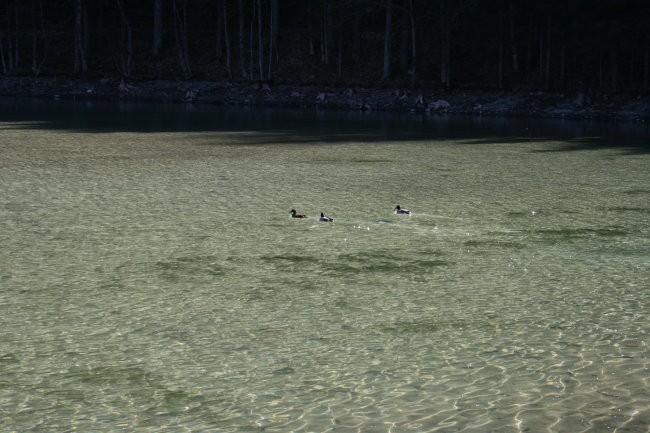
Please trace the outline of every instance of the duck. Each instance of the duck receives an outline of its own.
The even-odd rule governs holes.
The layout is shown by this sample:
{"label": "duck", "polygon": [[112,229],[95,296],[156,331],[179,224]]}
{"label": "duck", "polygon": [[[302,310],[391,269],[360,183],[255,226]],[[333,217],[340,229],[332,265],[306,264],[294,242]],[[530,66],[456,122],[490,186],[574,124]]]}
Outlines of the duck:
{"label": "duck", "polygon": [[410,215],[411,213],[411,211],[407,209],[402,209],[399,204],[395,208],[395,214],[399,214],[397,215],[403,214]]}
{"label": "duck", "polygon": [[292,208],[290,212],[291,218],[307,218],[307,215],[303,214],[298,214],[296,210]]}
{"label": "duck", "polygon": [[334,220],[333,218],[326,216],[325,216],[323,212],[321,212],[319,221],[324,222],[333,222]]}

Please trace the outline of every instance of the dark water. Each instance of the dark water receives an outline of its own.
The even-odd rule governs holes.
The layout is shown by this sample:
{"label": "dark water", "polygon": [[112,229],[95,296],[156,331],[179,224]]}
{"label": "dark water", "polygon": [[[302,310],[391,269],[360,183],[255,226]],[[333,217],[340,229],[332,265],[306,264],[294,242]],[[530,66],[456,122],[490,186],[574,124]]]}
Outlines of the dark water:
{"label": "dark water", "polygon": [[261,134],[261,139],[284,142],[295,136],[301,140],[355,141],[417,140],[466,139],[476,143],[482,140],[487,144],[508,141],[553,139],[567,142],[565,150],[575,150],[617,146],[642,152],[650,151],[650,127],[642,123],[626,122],[600,122],[575,120],[462,116],[350,112],[238,107],[220,107],[195,105],[132,103],[51,101],[39,99],[27,100],[2,99],[0,103],[0,114],[5,122],[28,122],[36,127],[94,132],[192,132],[207,131],[218,132],[255,131]]}

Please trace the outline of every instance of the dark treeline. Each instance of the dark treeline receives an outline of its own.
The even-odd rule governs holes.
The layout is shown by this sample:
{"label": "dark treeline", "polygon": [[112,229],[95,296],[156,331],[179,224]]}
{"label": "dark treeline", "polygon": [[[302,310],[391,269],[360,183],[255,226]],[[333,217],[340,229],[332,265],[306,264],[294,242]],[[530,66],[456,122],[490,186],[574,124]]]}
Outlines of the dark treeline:
{"label": "dark treeline", "polygon": [[414,86],[444,89],[457,88],[490,88],[560,90],[591,89],[612,92],[647,91],[649,86],[650,0],[637,0],[60,0],[4,0],[0,5],[0,72],[6,75],[68,75],[87,77],[119,76],[128,79],[169,79],[266,81],[301,84],[327,84],[343,86]]}

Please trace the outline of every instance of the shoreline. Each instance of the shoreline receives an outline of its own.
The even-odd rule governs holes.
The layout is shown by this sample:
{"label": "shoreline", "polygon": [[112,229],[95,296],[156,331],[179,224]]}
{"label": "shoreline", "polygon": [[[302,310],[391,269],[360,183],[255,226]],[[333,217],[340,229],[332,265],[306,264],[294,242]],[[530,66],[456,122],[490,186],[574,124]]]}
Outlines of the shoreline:
{"label": "shoreline", "polygon": [[303,108],[318,108],[342,110],[404,113],[481,115],[488,116],[556,118],[644,123],[650,123],[650,97],[583,93],[567,94],[537,91],[526,92],[477,90],[438,91],[421,89],[341,88],[322,86],[304,86],[284,84],[198,81],[148,80],[123,81],[115,78],[85,79],[75,79],[55,77],[3,77],[0,86],[0,97],[17,98],[25,97],[87,101],[92,100],[209,104],[216,105]]}

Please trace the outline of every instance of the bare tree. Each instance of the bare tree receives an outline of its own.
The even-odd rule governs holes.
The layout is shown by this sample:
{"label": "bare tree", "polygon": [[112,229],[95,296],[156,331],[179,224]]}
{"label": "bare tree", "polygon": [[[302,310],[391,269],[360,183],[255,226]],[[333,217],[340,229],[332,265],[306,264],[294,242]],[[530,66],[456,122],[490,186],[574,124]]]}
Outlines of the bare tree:
{"label": "bare tree", "polygon": [[15,28],[14,35],[15,36],[14,41],[15,45],[14,52],[14,67],[18,67],[20,63],[20,34],[19,17],[20,17],[18,4],[14,8],[14,24]]}
{"label": "bare tree", "polygon": [[451,87],[452,77],[452,30],[456,27],[463,13],[467,10],[474,4],[475,0],[440,0],[440,32],[441,36],[440,41],[440,72],[441,84],[448,89]]}
{"label": "bare tree", "polygon": [[238,0],[239,10],[239,48],[240,66],[240,70],[242,78],[247,78],[245,55],[244,46],[244,0]]}
{"label": "bare tree", "polygon": [[409,28],[409,21],[408,10],[406,9],[402,11],[400,18],[399,27],[400,38],[399,39],[399,61],[400,69],[403,70],[407,69],[409,58],[409,45],[410,41]]}
{"label": "bare tree", "polygon": [[561,87],[564,85],[566,72],[566,45],[563,43],[560,49],[560,69],[559,74],[558,83]]}
{"label": "bare tree", "polygon": [[617,92],[618,90],[619,71],[618,58],[618,48],[613,46],[610,52],[611,70],[611,87],[612,91]]}
{"label": "bare tree", "polygon": [[308,14],[307,18],[308,22],[308,39],[309,55],[314,57],[315,53],[315,48],[314,33],[312,19],[312,2],[308,2]]}
{"label": "bare tree", "polygon": [[414,9],[413,0],[409,0],[409,13],[411,33],[411,52],[412,50],[411,68],[409,72],[411,77],[411,86],[414,86],[417,78],[417,50],[416,37],[415,14]]}
{"label": "bare tree", "polygon": [[154,56],[158,56],[160,54],[162,47],[163,16],[163,7],[162,0],[154,0],[154,12],[153,35],[153,42],[152,51]]}
{"label": "bare tree", "polygon": [[174,31],[176,40],[177,52],[182,73],[185,79],[190,79],[192,76],[189,60],[188,51],[188,37],[187,32],[188,28],[187,19],[187,0],[173,0]]}
{"label": "bare tree", "polygon": [[7,31],[0,36],[0,42],[6,37],[7,42],[6,57],[6,62],[5,59],[5,53],[3,48],[2,54],[3,64],[3,70],[5,74],[12,69],[14,64],[13,59],[12,37],[11,26],[11,22],[10,15],[9,4],[6,4]]}
{"label": "bare tree", "polygon": [[505,44],[504,40],[506,37],[504,33],[504,28],[506,25],[506,19],[505,12],[501,10],[498,13],[498,19],[496,20],[497,26],[497,31],[495,32],[497,35],[497,88],[503,88],[504,68],[504,60]]}
{"label": "bare tree", "polygon": [[7,74],[8,71],[7,66],[4,49],[4,42],[3,40],[4,38],[2,33],[0,33],[0,59],[2,66],[2,70],[3,74]]}
{"label": "bare tree", "polygon": [[87,71],[87,63],[85,51],[85,45],[84,38],[85,40],[83,15],[84,17],[83,8],[84,10],[83,0],[75,0],[74,6],[75,18],[74,58],[74,72],[85,74]]}
{"label": "bare tree", "polygon": [[[32,72],[35,77],[39,75],[42,67],[47,58],[48,50],[48,39],[43,17],[43,5],[41,0],[32,0],[32,68]],[[41,48],[42,53],[39,54],[39,48]]]}
{"label": "bare tree", "polygon": [[547,17],[546,26],[546,38],[545,51],[544,82],[544,87],[548,90],[550,86],[551,64],[551,35],[552,25],[551,27],[552,19],[550,12]]}
{"label": "bare tree", "polygon": [[352,60],[356,61],[360,60],[361,56],[361,33],[360,29],[361,21],[359,14],[356,14],[353,20],[352,51]]}
{"label": "bare tree", "polygon": [[498,68],[497,79],[497,86],[499,89],[503,88],[503,53],[504,49],[503,48],[503,44],[501,40],[499,40],[498,47],[498,57],[497,64]]}
{"label": "bare tree", "polygon": [[224,39],[226,51],[226,66],[229,78],[232,78],[231,55],[231,43],[229,33],[228,25],[228,21],[227,0],[222,0],[223,23],[223,27]]}
{"label": "bare tree", "polygon": [[519,73],[519,62],[517,48],[516,44],[515,29],[515,15],[514,4],[513,0],[509,0],[509,26],[510,42],[512,66],[513,71],[517,74]]}
{"label": "bare tree", "polygon": [[645,40],[645,44],[643,56],[643,90],[648,90],[648,76],[650,75],[650,71],[647,70],[650,68],[650,61],[647,60],[650,56],[650,36],[646,35]]}
{"label": "bare tree", "polygon": [[451,15],[447,6],[445,0],[440,0],[440,47],[441,45],[440,54],[440,80],[442,85],[447,88],[450,88],[451,84]]}
{"label": "bare tree", "polygon": [[0,33],[0,40],[6,40],[6,49],[3,45],[1,54],[4,56],[5,66],[7,72],[15,68],[19,65],[20,61],[21,36],[23,36],[20,27],[20,16],[19,7],[23,4],[12,1],[13,2],[6,1],[5,4],[6,31]]}
{"label": "bare tree", "polygon": [[223,56],[224,46],[224,33],[223,26],[224,28],[223,4],[219,4],[226,0],[218,0],[216,6],[217,12],[216,17],[216,21],[215,54],[217,60],[221,60]]}
{"label": "bare tree", "polygon": [[116,0],[117,5],[121,20],[124,26],[125,39],[125,45],[124,49],[127,53],[120,53],[120,60],[117,62],[120,73],[125,77],[130,77],[132,70],[133,46],[133,41],[132,28],[124,10],[123,0]]}
{"label": "bare tree", "polygon": [[260,80],[263,81],[264,79],[264,66],[263,68],[264,60],[264,53],[263,30],[263,23],[262,4],[262,0],[257,0],[257,8],[258,16],[257,14],[258,22],[258,54],[259,72]]}
{"label": "bare tree", "polygon": [[325,64],[329,64],[330,59],[329,52],[329,43],[331,38],[330,33],[331,35],[330,25],[331,27],[331,6],[329,0],[323,0],[323,9],[321,23],[321,62]]}
{"label": "bare tree", "polygon": [[385,17],[384,48],[383,55],[383,70],[381,79],[384,80],[388,79],[391,75],[391,62],[392,58],[391,54],[392,38],[392,21],[393,11],[392,0],[386,0],[385,10],[386,8]]}
{"label": "bare tree", "polygon": [[252,8],[253,10],[253,14],[250,21],[249,47],[249,65],[250,69],[249,74],[250,78],[253,79],[254,51],[253,46],[254,48],[254,24],[256,16],[256,4],[255,0],[253,0]]}
{"label": "bare tree", "polygon": [[269,52],[268,73],[267,75],[269,80],[271,79],[273,67],[273,63],[274,59],[279,62],[278,44],[279,22],[278,0],[270,0],[269,27]]}

